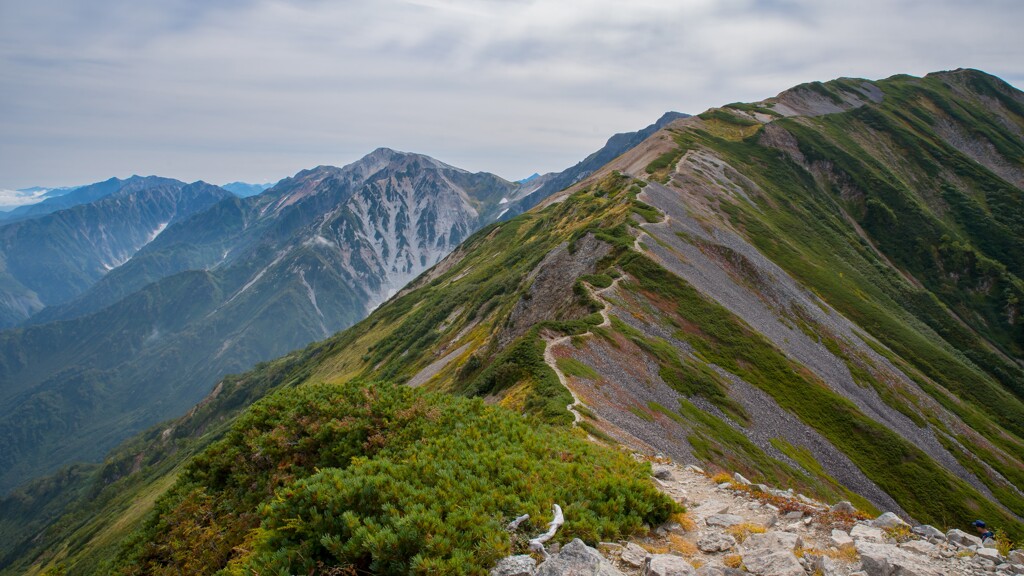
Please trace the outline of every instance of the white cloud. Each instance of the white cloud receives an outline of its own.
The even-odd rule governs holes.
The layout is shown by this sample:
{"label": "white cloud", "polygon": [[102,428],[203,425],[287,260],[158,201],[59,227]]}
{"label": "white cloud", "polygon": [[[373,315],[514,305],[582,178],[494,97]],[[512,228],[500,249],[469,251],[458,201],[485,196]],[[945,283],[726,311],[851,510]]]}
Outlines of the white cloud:
{"label": "white cloud", "polygon": [[800,82],[846,76],[880,77],[968,66],[984,69],[1019,85],[1024,81],[1024,43],[1016,25],[1024,19],[1024,3],[1006,0],[949,1],[867,0],[856,3],[785,0],[614,1],[610,0],[353,0],[344,2],[267,0],[135,2],[130,0],[0,2],[0,170],[0,181],[9,186],[80,183],[133,173],[156,173],[186,179],[267,181],[319,163],[343,164],[381,145],[422,152],[467,169],[493,171],[509,178],[567,167],[601,145],[611,133],[642,128],[669,108],[694,113],[726,102],[761,99]]}
{"label": "white cloud", "polygon": [[5,189],[0,189],[0,210],[8,210],[20,206],[38,203],[42,199],[42,195],[48,190],[43,189],[30,191],[25,191]]}

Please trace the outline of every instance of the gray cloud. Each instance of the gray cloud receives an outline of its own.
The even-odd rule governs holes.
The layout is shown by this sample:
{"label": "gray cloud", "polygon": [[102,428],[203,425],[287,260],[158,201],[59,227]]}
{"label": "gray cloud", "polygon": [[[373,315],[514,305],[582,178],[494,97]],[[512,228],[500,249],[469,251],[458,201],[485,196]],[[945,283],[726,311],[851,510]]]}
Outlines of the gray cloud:
{"label": "gray cloud", "polygon": [[1024,84],[1024,43],[1016,24],[1024,20],[1024,4],[1006,0],[943,1],[865,0],[855,3],[806,0],[633,0],[351,0],[347,2],[262,0],[201,1],[77,0],[0,0],[0,186],[80,184],[133,173],[154,173],[186,179],[267,181],[322,163],[344,164],[379,146],[423,152],[468,169],[493,171],[509,178],[567,167],[601,145],[611,133],[641,128],[669,109],[695,113],[726,102],[762,99],[800,82],[846,76],[875,78],[966,66],[980,68],[1018,85]]}

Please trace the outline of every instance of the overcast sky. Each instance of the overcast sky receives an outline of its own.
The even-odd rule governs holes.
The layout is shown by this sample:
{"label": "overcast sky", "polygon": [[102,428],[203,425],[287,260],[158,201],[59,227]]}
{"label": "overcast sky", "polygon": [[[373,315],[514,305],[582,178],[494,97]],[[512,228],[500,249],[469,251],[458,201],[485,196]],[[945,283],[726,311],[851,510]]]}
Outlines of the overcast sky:
{"label": "overcast sky", "polygon": [[641,129],[669,109],[696,114],[716,104],[763,99],[801,82],[847,76],[875,78],[963,67],[979,68],[1024,87],[1024,2],[1017,0],[614,0],[0,0],[0,189],[81,184],[138,173],[220,183],[273,181],[318,164],[344,165],[380,146],[424,153],[468,170],[493,172],[510,179],[566,168],[596,149],[613,133]]}

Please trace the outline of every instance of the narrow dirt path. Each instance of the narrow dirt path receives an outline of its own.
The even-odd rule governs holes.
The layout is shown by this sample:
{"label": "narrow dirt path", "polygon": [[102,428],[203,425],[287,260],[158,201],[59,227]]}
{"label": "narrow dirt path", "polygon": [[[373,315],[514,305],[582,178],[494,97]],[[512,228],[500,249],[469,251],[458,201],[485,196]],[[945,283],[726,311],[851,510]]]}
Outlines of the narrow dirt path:
{"label": "narrow dirt path", "polygon": [[[575,392],[568,384],[568,379],[557,364],[557,360],[552,352],[554,347],[568,343],[574,336],[560,336],[560,337],[545,340],[544,361],[555,373],[563,387],[567,389],[573,398],[573,402],[567,405],[566,409],[572,414],[574,419],[573,427],[583,420],[582,415],[576,410],[576,406],[582,406],[583,404]],[[602,317],[602,321],[597,327],[604,328],[609,327],[611,323],[609,314],[610,304],[602,298],[603,293],[614,290],[622,276],[614,279],[610,286],[596,290],[589,284],[584,284],[589,294],[603,306],[599,313]],[[575,336],[580,337],[593,336],[591,331]]]}

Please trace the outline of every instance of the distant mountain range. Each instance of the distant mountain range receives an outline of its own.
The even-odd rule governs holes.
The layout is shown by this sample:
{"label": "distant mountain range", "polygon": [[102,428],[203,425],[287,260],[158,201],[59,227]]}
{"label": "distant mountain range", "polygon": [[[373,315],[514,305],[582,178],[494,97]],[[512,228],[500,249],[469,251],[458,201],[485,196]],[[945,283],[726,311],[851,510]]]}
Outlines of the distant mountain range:
{"label": "distant mountain range", "polygon": [[239,197],[247,197],[257,195],[274,186],[274,183],[253,184],[242,182],[232,182],[224,185],[220,186]]}
{"label": "distant mountain range", "polygon": [[78,296],[109,271],[125,262],[140,248],[152,240],[167,226],[208,208],[229,195],[225,190],[200,182],[189,185],[176,180],[153,177],[133,177],[126,180],[112,179],[105,182],[79,188],[63,196],[48,199],[37,205],[25,208],[50,209],[56,201],[72,207],[30,217],[0,225],[0,328],[15,326],[45,307],[64,303]]}
{"label": "distant mountain range", "polygon": [[[70,202],[98,195],[99,200],[0,227],[0,298],[5,326],[19,328],[0,333],[0,383],[0,433],[0,493],[29,478],[76,460],[97,458],[128,434],[187,409],[205,395],[218,378],[301,347],[352,325],[450,252],[480,227],[535,203],[554,190],[550,182],[576,181],[595,168],[587,160],[563,173],[542,175],[526,183],[511,183],[489,173],[470,173],[425,156],[381,148],[345,168],[321,166],[299,173],[258,194],[243,198],[211,185],[156,178],[113,179],[76,190]],[[636,135],[617,135],[593,157],[616,157],[638,141]]]}

